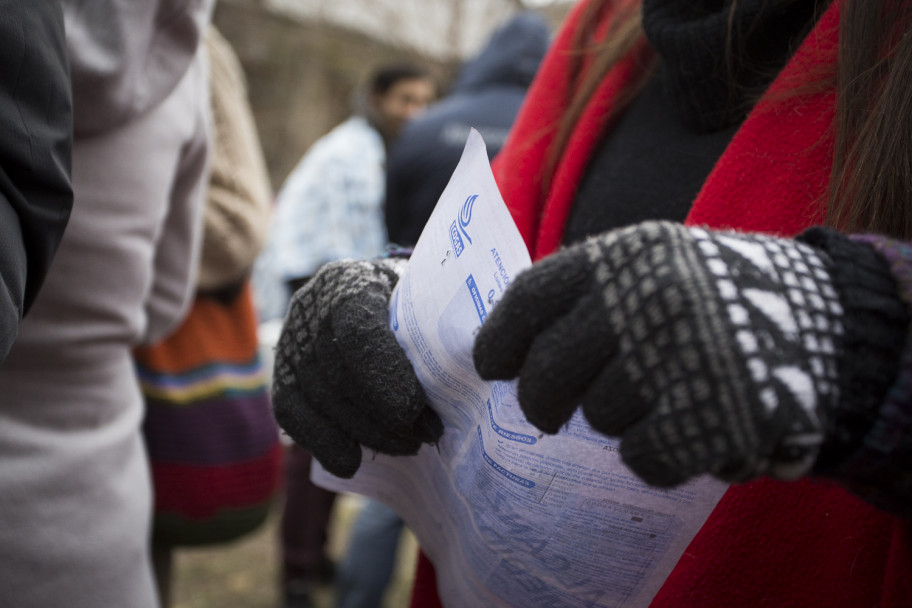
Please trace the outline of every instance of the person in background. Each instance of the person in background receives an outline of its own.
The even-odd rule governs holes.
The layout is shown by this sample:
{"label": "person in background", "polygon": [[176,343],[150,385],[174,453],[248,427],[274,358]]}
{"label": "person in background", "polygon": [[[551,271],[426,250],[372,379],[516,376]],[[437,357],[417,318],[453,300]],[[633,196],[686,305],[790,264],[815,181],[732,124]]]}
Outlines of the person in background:
{"label": "person in background", "polygon": [[387,167],[385,217],[389,240],[401,246],[409,247],[414,245],[460,158],[471,128],[477,129],[484,138],[489,158],[493,158],[501,148],[548,46],[550,34],[546,20],[538,13],[525,11],[516,14],[494,32],[482,50],[462,67],[451,92],[445,98],[429,107],[423,115],[409,123],[391,147]]}
{"label": "person in background", "polygon": [[[620,438],[620,455],[633,472],[654,486],[671,487],[703,473],[733,482],[653,600],[653,608],[750,606],[907,607],[912,596],[910,528],[912,497],[912,345],[908,339],[912,306],[911,149],[912,9],[902,1],[636,1],[586,0],[576,5],[548,54],[493,172],[535,263],[512,283],[476,337],[473,360],[481,378],[518,378],[519,401],[528,420],[547,433],[557,432],[578,407],[597,431]],[[393,336],[380,333],[388,318],[383,302],[395,282],[384,259],[367,266],[328,264],[293,300],[277,352],[274,394],[276,415],[283,427],[337,475],[352,475],[360,463],[360,444],[391,454],[412,453],[441,433]],[[313,398],[333,394],[332,371],[323,369],[327,383],[301,384],[322,347],[332,341],[339,360],[370,349],[370,363],[348,373],[360,378],[358,399],[377,404],[360,419],[345,403]],[[335,321],[357,301],[361,331],[336,323],[298,303],[333,300]],[[413,606],[440,606],[427,561],[420,563]]]}
{"label": "person in background", "polygon": [[[395,63],[376,68],[369,78],[363,112],[355,114],[314,143],[285,181],[278,195],[271,229],[258,274],[278,277],[287,294],[299,289],[326,262],[339,259],[369,259],[382,253],[388,242],[383,220],[386,151],[408,120],[424,110],[436,94],[436,84],[424,68],[408,63]],[[311,605],[311,587],[314,582],[327,582],[334,577],[334,567],[325,553],[326,529],[336,494],[317,487],[310,480],[311,453],[294,445],[290,450],[286,472],[286,498],[281,527],[284,599],[288,608]],[[285,310],[287,295],[277,303],[262,303],[266,309]],[[363,569],[356,573],[357,581],[374,579],[371,572]],[[371,563],[371,568],[387,568],[387,563]]]}
{"label": "person in background", "polygon": [[[436,85],[424,68],[410,63],[397,63],[379,67],[370,76],[366,91],[359,103],[363,108],[314,143],[283,183],[278,195],[264,259],[270,270],[287,289],[278,303],[282,315],[290,295],[326,262],[342,258],[368,259],[383,252],[388,242],[383,217],[387,149],[409,119],[425,109],[436,95]],[[268,301],[263,308],[273,308]]]}
{"label": "person in background", "polygon": [[[131,348],[145,341],[157,341],[170,332],[186,311],[193,294],[208,156],[208,100],[205,61],[199,45],[212,2],[98,0],[90,3],[66,0],[62,4],[73,101],[72,177],[74,204],[67,228],[43,285],[0,372],[0,547],[0,604],[25,608],[154,608],[158,605],[149,558],[149,527],[152,502],[148,465],[140,432],[143,404],[132,363]],[[52,79],[42,90],[42,115],[66,111],[65,94]],[[20,70],[22,87],[40,85],[40,73],[27,53]],[[42,34],[32,26],[51,3],[39,3],[27,9],[37,19],[24,33]],[[43,160],[48,150],[35,142],[32,157]],[[4,51],[24,34],[20,31],[3,40]],[[58,43],[50,41],[45,51],[53,55]]]}
{"label": "person in background", "polygon": [[70,181],[72,134],[72,104],[61,9],[54,3],[45,3],[35,7],[24,1],[5,2],[0,20],[0,39],[5,41],[0,51],[0,195],[0,366],[18,334],[21,321],[35,300],[63,234],[72,206],[72,187]]}

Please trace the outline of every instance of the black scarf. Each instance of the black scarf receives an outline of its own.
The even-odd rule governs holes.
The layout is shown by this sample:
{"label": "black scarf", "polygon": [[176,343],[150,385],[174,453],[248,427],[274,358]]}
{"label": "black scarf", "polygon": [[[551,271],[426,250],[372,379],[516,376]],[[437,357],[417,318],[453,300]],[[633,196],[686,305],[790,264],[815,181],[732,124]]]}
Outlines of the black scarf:
{"label": "black scarf", "polygon": [[756,100],[789,58],[828,4],[827,0],[724,0],[643,0],[643,26],[647,37],[662,58],[661,76],[666,97],[679,116],[688,126],[702,132],[715,131],[741,122]]}
{"label": "black scarf", "polygon": [[[629,106],[593,156],[578,193],[564,235],[564,243],[576,242],[589,235],[650,219],[683,221],[700,187],[751,108],[791,56],[828,2],[821,0],[738,0],[734,12],[730,11],[731,0],[643,0],[643,24],[647,36],[661,57],[660,71]],[[726,63],[727,45],[731,48],[733,60],[731,70]]]}

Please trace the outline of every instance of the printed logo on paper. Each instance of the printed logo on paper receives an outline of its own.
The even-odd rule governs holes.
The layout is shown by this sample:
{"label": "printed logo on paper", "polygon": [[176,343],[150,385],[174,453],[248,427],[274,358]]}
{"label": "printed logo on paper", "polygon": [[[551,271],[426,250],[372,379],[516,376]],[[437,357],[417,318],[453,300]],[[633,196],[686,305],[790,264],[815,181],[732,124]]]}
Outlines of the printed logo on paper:
{"label": "printed logo on paper", "polygon": [[472,240],[468,233],[467,229],[471,220],[473,206],[479,195],[470,195],[463,204],[459,214],[458,218],[451,223],[449,230],[452,247],[457,259],[465,249],[465,241],[472,245]]}

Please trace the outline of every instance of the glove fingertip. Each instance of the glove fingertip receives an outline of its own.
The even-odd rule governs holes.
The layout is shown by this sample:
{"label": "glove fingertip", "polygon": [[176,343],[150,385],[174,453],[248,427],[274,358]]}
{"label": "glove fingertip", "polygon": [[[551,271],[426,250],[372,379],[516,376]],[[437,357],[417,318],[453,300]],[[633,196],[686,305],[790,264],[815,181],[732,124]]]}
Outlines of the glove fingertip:
{"label": "glove fingertip", "polygon": [[609,437],[619,437],[629,428],[643,420],[652,410],[651,403],[639,396],[637,386],[624,371],[618,361],[607,366],[591,384],[582,399],[582,410],[589,424],[597,431]]}
{"label": "glove fingertip", "polygon": [[311,453],[329,473],[342,478],[351,478],[358,470],[361,460],[361,449],[358,443],[344,430],[338,427],[305,405],[300,395],[289,387],[285,386],[273,394],[273,414],[279,427],[297,444]]}
{"label": "glove fingertip", "polygon": [[643,449],[645,446],[632,442],[627,439],[622,438],[620,448],[621,458],[625,465],[643,481],[651,486],[659,488],[671,488],[682,484],[696,475],[685,463],[673,462],[667,453],[659,452],[653,449]]}
{"label": "glove fingertip", "polygon": [[332,454],[326,454],[320,455],[314,451],[313,455],[327,471],[336,477],[348,479],[354,476],[360,466],[362,458],[362,452],[359,446],[353,442],[351,448],[343,450],[340,449],[334,450]]}
{"label": "glove fingertip", "polygon": [[529,422],[542,431],[548,434],[556,434],[569,422],[578,406],[576,399],[567,399],[565,395],[558,395],[542,390],[541,379],[538,374],[526,373],[529,371],[525,367],[519,376],[517,396],[521,408]]}
{"label": "glove fingertip", "polygon": [[416,431],[419,438],[422,443],[435,444],[439,441],[443,434],[444,430],[443,422],[437,414],[427,406],[419,417],[416,423]]}
{"label": "glove fingertip", "polygon": [[551,410],[538,408],[537,409],[523,408],[525,414],[528,421],[541,431],[547,434],[554,435],[558,433],[569,420],[571,416]]}
{"label": "glove fingertip", "polygon": [[272,402],[273,415],[279,427],[293,439],[296,443],[300,443],[299,438],[299,423],[294,403],[287,390],[277,385],[273,387]]}
{"label": "glove fingertip", "polygon": [[481,330],[476,338],[472,353],[474,366],[480,377],[485,380],[504,380],[516,377],[522,365],[522,359],[516,356],[509,356],[502,347],[500,332],[489,322]]}

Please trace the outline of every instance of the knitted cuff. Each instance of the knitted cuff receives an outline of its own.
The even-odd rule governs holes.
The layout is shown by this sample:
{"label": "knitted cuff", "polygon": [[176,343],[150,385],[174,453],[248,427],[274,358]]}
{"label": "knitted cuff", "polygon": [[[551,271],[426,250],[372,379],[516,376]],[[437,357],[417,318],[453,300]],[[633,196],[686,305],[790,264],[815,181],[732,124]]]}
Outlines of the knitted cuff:
{"label": "knitted cuff", "polygon": [[[910,517],[909,507],[912,495],[912,347],[912,326],[906,328],[907,345],[901,358],[899,374],[887,394],[874,425],[864,439],[861,449],[840,467],[840,480],[854,492],[869,502],[905,517]],[[898,284],[899,294],[907,308],[912,309],[912,245],[884,237],[871,235],[857,235],[850,237],[856,241],[869,243],[886,259]]]}
{"label": "knitted cuff", "polygon": [[838,376],[839,395],[835,404],[825,415],[826,439],[814,469],[816,473],[827,474],[832,472],[860,448],[866,435],[872,429],[886,395],[897,376],[909,321],[909,312],[900,297],[889,264],[869,244],[854,241],[832,229],[812,228],[797,238],[828,256],[827,268],[844,310],[843,323],[844,327]]}

